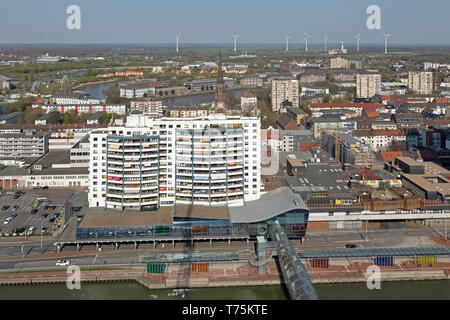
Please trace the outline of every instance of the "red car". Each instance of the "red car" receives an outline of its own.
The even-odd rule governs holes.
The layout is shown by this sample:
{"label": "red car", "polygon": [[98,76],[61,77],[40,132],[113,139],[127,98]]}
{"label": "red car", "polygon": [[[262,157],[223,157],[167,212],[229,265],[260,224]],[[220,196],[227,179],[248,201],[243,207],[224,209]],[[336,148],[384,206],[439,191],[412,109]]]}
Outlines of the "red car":
{"label": "red car", "polygon": [[30,212],[32,215],[37,214],[38,210],[36,209],[32,209],[34,210],[30,210],[32,211]]}
{"label": "red car", "polygon": [[55,210],[56,206],[52,206],[51,205],[50,210],[54,211],[52,210]]}

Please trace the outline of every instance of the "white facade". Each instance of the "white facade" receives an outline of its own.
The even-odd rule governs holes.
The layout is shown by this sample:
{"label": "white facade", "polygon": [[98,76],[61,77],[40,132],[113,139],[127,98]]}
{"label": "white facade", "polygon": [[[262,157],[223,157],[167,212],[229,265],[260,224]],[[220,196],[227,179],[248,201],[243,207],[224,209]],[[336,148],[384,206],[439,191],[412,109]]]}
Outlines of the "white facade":
{"label": "white facade", "polygon": [[129,99],[138,98],[143,98],[146,93],[148,95],[146,96],[155,95],[156,91],[155,87],[151,87],[127,86],[129,87],[124,87],[120,88],[120,97],[129,98]]}
{"label": "white facade", "polygon": [[190,119],[176,118],[151,118],[140,115],[129,115],[126,127],[111,127],[93,132],[90,139],[90,174],[89,203],[90,207],[105,207],[120,210],[153,210],[160,206],[170,206],[176,203],[185,204],[220,206],[243,205],[244,201],[257,200],[260,196],[261,153],[260,139],[261,131],[259,118],[228,116],[215,114],[210,116]]}
{"label": "white facade", "polygon": [[52,104],[48,105],[42,104],[36,104],[31,106],[34,108],[41,108],[47,113],[55,111],[62,113],[69,111],[76,111],[79,113],[86,113],[91,112],[95,113],[98,112],[115,113],[121,115],[126,114],[126,105],[120,105],[86,104],[75,105],[69,104]]}
{"label": "white facade", "polygon": [[64,105],[89,105],[89,104],[93,105],[97,104],[101,104],[103,101],[102,99],[88,98],[80,98],[72,96],[54,96],[53,98],[53,102],[57,104]]}

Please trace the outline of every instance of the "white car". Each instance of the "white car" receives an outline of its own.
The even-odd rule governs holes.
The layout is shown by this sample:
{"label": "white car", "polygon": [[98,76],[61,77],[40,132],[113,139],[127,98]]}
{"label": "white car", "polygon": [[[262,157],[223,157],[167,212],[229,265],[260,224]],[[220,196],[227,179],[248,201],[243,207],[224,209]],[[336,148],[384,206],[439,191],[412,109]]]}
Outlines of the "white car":
{"label": "white car", "polygon": [[10,217],[6,218],[3,224],[5,224],[5,225],[10,223],[12,219],[13,218]]}
{"label": "white car", "polygon": [[70,261],[63,260],[59,260],[56,262],[56,266],[68,266],[70,265]]}

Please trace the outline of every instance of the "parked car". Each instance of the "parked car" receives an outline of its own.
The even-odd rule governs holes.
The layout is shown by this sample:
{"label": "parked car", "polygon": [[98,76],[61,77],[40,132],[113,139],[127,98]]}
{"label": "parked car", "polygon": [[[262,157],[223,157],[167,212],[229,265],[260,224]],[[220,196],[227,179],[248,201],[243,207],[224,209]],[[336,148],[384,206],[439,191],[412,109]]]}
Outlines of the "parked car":
{"label": "parked car", "polygon": [[35,227],[29,227],[26,231],[26,235],[29,236],[33,235],[37,228]]}
{"label": "parked car", "polygon": [[38,210],[36,209],[32,209],[30,213],[33,215],[37,214],[38,212]]}
{"label": "parked car", "polygon": [[14,200],[19,199],[21,195],[15,194],[13,197]]}
{"label": "parked car", "polygon": [[49,187],[48,186],[44,186],[44,187],[41,188],[45,190],[49,189]]}
{"label": "parked car", "polygon": [[41,234],[43,234],[47,232],[48,228],[47,227],[43,227],[41,230]]}
{"label": "parked car", "polygon": [[44,208],[44,210],[48,210],[50,208],[47,204]]}
{"label": "parked car", "polygon": [[50,209],[52,211],[56,209],[56,206],[51,206]]}
{"label": "parked car", "polygon": [[16,207],[15,205],[12,209],[12,211],[15,211],[20,207],[16,205]]}
{"label": "parked car", "polygon": [[51,223],[55,222],[56,218],[52,217],[53,218],[49,219],[50,224]]}
{"label": "parked car", "polygon": [[5,211],[9,209],[9,206],[8,205],[4,205],[2,208],[3,211]]}
{"label": "parked car", "polygon": [[70,265],[70,261],[64,260],[59,260],[56,262],[56,266],[68,266]]}
{"label": "parked car", "polygon": [[358,247],[354,244],[348,244],[344,246],[347,248],[354,248]]}
{"label": "parked car", "polygon": [[32,188],[35,190],[38,190],[42,188],[40,186],[36,186]]}
{"label": "parked car", "polygon": [[43,219],[46,219],[48,216],[49,215],[45,213],[41,215],[42,220]]}
{"label": "parked car", "polygon": [[5,225],[10,223],[12,219],[13,218],[9,217],[5,219],[3,223],[4,225],[5,223]]}

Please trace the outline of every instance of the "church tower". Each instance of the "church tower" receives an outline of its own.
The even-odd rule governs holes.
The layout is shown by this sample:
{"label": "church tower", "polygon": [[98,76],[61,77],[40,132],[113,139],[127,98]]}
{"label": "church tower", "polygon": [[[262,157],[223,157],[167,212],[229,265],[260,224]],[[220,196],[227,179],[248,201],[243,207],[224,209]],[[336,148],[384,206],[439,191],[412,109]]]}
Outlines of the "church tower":
{"label": "church tower", "polygon": [[218,71],[218,76],[216,84],[216,93],[215,104],[215,108],[214,112],[217,113],[226,113],[227,107],[228,105],[226,99],[225,90],[225,86],[223,76],[222,61],[221,56],[221,52],[219,52]]}

